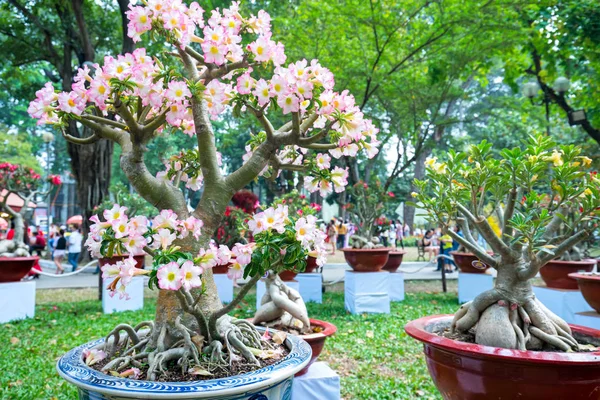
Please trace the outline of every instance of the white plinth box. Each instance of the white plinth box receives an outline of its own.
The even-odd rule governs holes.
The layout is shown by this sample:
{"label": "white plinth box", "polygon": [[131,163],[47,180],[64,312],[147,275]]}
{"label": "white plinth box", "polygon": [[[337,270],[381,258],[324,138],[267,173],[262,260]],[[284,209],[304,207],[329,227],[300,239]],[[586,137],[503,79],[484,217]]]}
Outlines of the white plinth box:
{"label": "white plinth box", "polygon": [[[257,282],[256,293],[256,309],[258,310],[260,307],[262,298],[265,293],[266,289],[266,285],[263,279],[262,279]],[[290,288],[295,290],[299,292],[299,282],[295,280],[293,281],[285,281],[284,283]]]}
{"label": "white plinth box", "polygon": [[313,399],[326,400],[338,400],[341,398],[340,391],[340,377],[324,362],[316,362],[311,365],[306,374],[293,378],[292,393],[291,400],[309,400]]}
{"label": "white plinth box", "polygon": [[35,307],[36,285],[34,281],[28,281],[24,282],[18,282],[0,283],[0,323],[4,323],[16,320],[34,317]]}
{"label": "white plinth box", "polygon": [[228,278],[227,274],[214,274],[213,276],[218,292],[221,302],[226,303],[230,303],[233,299],[233,295],[234,289],[232,280]]}
{"label": "white plinth box", "polygon": [[405,296],[404,285],[404,276],[402,272],[394,272],[390,273],[389,294],[390,301],[396,302],[399,301],[403,301]]}
{"label": "white plinth box", "polygon": [[494,279],[492,275],[481,273],[482,274],[472,273],[467,273],[459,272],[458,277],[458,300],[460,304],[473,300],[478,295],[485,291],[492,289],[494,284]]}
{"label": "white plinth box", "polygon": [[[544,287],[533,286],[533,290],[538,300],[554,313],[563,319],[568,323],[575,324],[579,324],[576,317],[578,313],[586,313],[594,310],[587,303],[579,290],[555,289]],[[580,324],[582,325],[588,326],[582,323]],[[580,322],[582,321],[580,317]]]}
{"label": "white plinth box", "polygon": [[345,271],[345,307],[351,314],[368,313],[390,313],[390,298],[389,294],[390,288],[390,273],[386,271],[374,272],[363,272]]}
{"label": "white plinth box", "polygon": [[118,293],[111,297],[110,292],[106,287],[113,281],[109,279],[103,281],[103,291],[102,302],[103,312],[106,314],[110,314],[116,312],[137,310],[143,308],[144,300],[144,290],[145,282],[143,276],[138,276],[133,278],[130,284],[126,286],[126,291],[129,296],[129,299],[120,299]]}
{"label": "white plinth box", "polygon": [[305,302],[311,302],[322,303],[322,275],[319,273],[300,273],[294,279],[298,281],[301,296]]}

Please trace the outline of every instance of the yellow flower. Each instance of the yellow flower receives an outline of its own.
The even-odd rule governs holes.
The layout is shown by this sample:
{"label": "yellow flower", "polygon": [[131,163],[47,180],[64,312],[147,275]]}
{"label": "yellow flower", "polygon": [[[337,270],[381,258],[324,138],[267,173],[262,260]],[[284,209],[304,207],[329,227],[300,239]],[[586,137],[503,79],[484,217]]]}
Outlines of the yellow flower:
{"label": "yellow flower", "polygon": [[531,181],[532,182],[534,182],[538,179],[538,175],[536,174],[532,176]]}
{"label": "yellow flower", "polygon": [[530,155],[528,158],[528,162],[529,161],[533,163],[538,161],[538,156],[534,155]]}
{"label": "yellow flower", "polygon": [[428,157],[425,162],[426,165],[432,168],[433,168],[434,164],[436,164],[437,160],[437,157]]}
{"label": "yellow flower", "polygon": [[446,163],[438,164],[440,163],[436,163],[433,165],[433,169],[438,173],[441,174],[445,174],[447,166]]}
{"label": "yellow flower", "polygon": [[418,195],[419,194],[415,192],[411,192],[411,196],[414,198],[416,198]]}
{"label": "yellow flower", "polygon": [[589,167],[591,165],[592,161],[593,160],[585,156],[584,156],[582,157],[581,157],[583,165],[586,167]]}
{"label": "yellow flower", "polygon": [[470,155],[468,158],[468,162],[472,163],[474,160]]}
{"label": "yellow flower", "polygon": [[575,167],[579,167],[581,164],[582,163],[575,161],[577,162],[573,162],[572,161],[571,166]]}
{"label": "yellow flower", "polygon": [[552,161],[555,167],[563,165],[563,162],[561,153],[556,150],[554,150],[552,154],[552,155],[547,158],[546,157],[546,161]]}
{"label": "yellow flower", "polygon": [[591,196],[593,194],[590,188],[586,188],[583,193],[583,194],[587,196]]}

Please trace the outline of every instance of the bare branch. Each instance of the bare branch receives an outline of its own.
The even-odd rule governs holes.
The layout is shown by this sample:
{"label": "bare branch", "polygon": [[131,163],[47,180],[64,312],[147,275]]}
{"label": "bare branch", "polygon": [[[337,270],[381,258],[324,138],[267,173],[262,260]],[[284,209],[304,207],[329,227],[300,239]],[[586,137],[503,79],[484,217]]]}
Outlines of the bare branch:
{"label": "bare branch", "polygon": [[85,138],[78,138],[66,133],[65,129],[61,127],[62,135],[65,139],[66,140],[72,143],[80,145],[86,145],[95,143],[101,139],[94,133],[90,136]]}

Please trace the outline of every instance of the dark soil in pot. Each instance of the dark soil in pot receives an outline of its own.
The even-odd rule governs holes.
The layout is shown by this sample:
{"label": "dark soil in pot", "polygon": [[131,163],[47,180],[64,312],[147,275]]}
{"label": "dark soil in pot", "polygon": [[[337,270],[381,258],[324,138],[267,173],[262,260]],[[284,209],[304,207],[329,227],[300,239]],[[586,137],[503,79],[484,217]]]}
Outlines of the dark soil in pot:
{"label": "dark soil in pot", "polygon": [[287,333],[302,337],[311,347],[312,351],[312,356],[310,361],[307,366],[306,366],[294,376],[300,376],[305,374],[321,353],[324,347],[326,339],[336,333],[337,327],[329,322],[313,319],[309,319],[311,325],[308,333],[300,333],[300,331],[284,326],[276,326],[272,328],[283,331]]}
{"label": "dark soil in pot", "polygon": [[[257,356],[260,366],[254,366],[242,361],[237,361],[232,363],[231,367],[215,365],[206,368],[211,375],[199,375],[187,373],[183,374],[180,366],[173,362],[167,364],[166,373],[159,376],[155,381],[162,382],[180,382],[197,381],[230,377],[250,372],[276,363],[286,357],[289,353],[289,349],[282,344],[274,343],[271,338],[270,343],[282,353],[274,357],[263,359]],[[109,375],[109,371],[101,371],[102,368],[112,360],[105,359],[90,366],[91,368]],[[146,364],[145,367],[140,368],[140,373],[139,380],[145,380],[148,367]],[[120,345],[113,359],[117,357],[126,349]]]}

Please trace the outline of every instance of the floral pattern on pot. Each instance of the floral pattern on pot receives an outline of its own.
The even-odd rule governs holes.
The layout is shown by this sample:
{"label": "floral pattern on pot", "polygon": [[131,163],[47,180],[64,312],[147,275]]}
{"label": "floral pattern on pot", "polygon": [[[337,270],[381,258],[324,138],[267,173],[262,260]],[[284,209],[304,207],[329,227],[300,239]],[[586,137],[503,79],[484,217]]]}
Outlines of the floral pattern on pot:
{"label": "floral pattern on pot", "polygon": [[[83,350],[97,348],[103,343],[105,339],[99,339],[80,346],[70,351],[60,358],[57,364],[57,369],[60,375],[70,383],[78,387],[80,399],[108,400],[135,399],[143,398],[150,399],[184,399],[255,400],[291,400],[291,387],[294,374],[306,366],[310,360],[312,355],[311,347],[304,340],[299,337],[288,335],[286,342],[291,351],[281,362],[241,375],[224,378],[190,382],[163,382],[136,380],[114,377],[86,366],[83,360]],[[265,329],[258,328],[261,333]]]}

